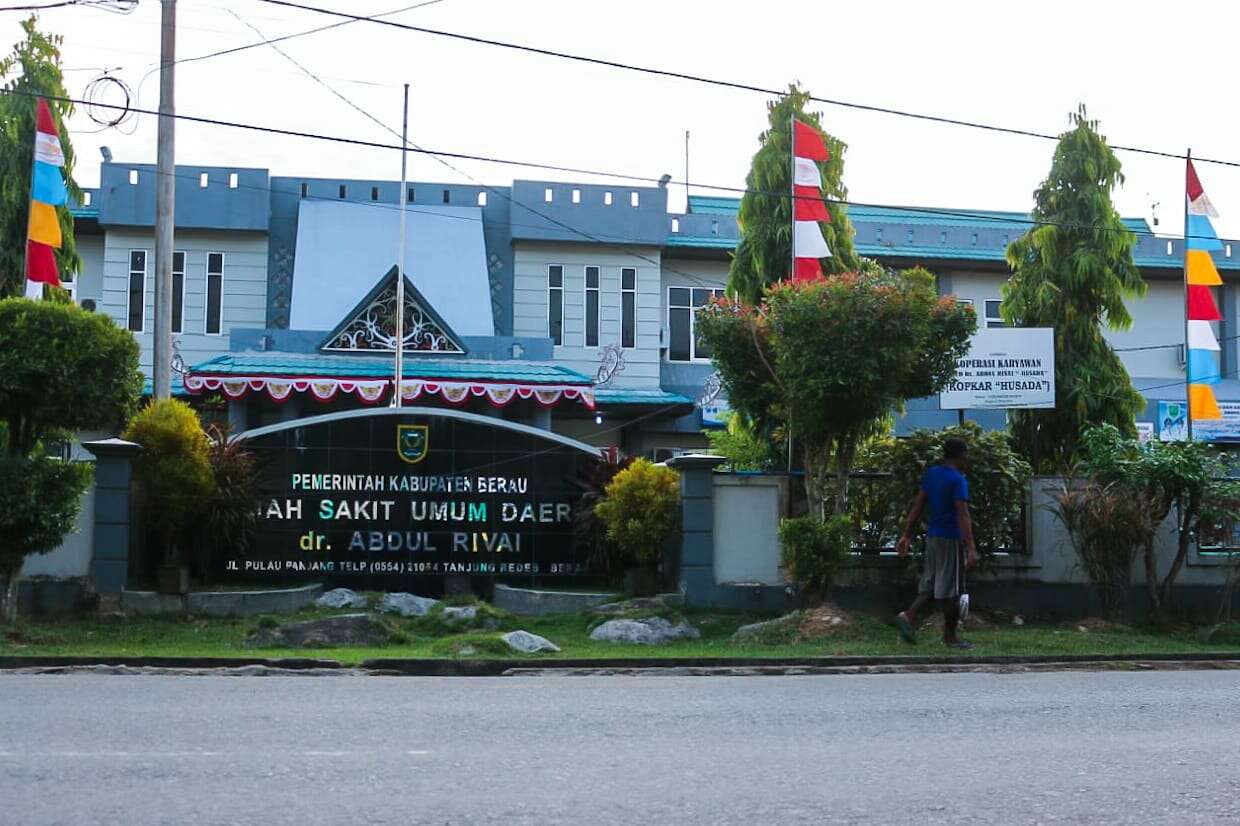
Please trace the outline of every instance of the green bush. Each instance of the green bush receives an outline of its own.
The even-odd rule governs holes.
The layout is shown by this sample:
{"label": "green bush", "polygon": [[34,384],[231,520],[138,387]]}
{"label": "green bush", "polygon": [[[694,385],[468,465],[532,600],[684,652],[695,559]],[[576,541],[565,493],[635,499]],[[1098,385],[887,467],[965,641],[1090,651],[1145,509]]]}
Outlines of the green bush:
{"label": "green bush", "polygon": [[968,446],[966,474],[969,484],[970,506],[975,542],[981,555],[1021,547],[1023,540],[1022,507],[1031,475],[1030,465],[1013,450],[1008,435],[1001,431],[984,431],[974,423],[936,431],[918,430],[904,438],[883,437],[869,440],[860,447],[854,466],[859,470],[891,475],[886,478],[855,480],[850,487],[847,511],[864,548],[880,549],[893,546],[901,533],[907,506],[918,492],[925,469],[941,460],[944,441],[952,437],[964,439]]}
{"label": "green bush", "polygon": [[212,473],[209,441],[193,409],[185,403],[174,399],[156,400],[136,415],[125,432],[125,438],[140,445],[142,449],[134,463],[135,477],[138,484],[138,500],[145,526],[158,536],[165,559],[170,562],[181,562],[180,541],[191,517],[202,511],[205,502],[212,493]]}
{"label": "green bush", "polygon": [[0,510],[0,580],[17,572],[27,554],[46,553],[58,547],[64,536],[73,529],[80,509],[80,498],[91,482],[91,469],[87,463],[66,462],[44,456],[18,457],[0,455],[0,501],[5,505]]}
{"label": "green bush", "polygon": [[835,516],[822,523],[810,515],[782,520],[779,527],[779,537],[782,550],[782,564],[789,577],[798,588],[815,598],[824,598],[832,585],[839,567],[849,553],[854,539],[854,530],[851,520],[846,516]]}
{"label": "green bush", "polygon": [[638,459],[616,474],[605,490],[605,497],[594,509],[607,527],[608,538],[618,549],[625,563],[632,562],[650,568],[655,568],[661,557],[664,542],[678,532],[680,520],[679,476],[669,468],[653,464],[645,459]]}
{"label": "green bush", "polygon": [[209,443],[208,460],[211,477],[211,489],[197,515],[206,530],[199,533],[194,546],[198,549],[204,573],[214,569],[212,562],[216,554],[222,551],[245,552],[248,548],[258,524],[258,470],[255,455],[244,447],[244,443],[231,438],[227,429],[212,425],[207,428]]}

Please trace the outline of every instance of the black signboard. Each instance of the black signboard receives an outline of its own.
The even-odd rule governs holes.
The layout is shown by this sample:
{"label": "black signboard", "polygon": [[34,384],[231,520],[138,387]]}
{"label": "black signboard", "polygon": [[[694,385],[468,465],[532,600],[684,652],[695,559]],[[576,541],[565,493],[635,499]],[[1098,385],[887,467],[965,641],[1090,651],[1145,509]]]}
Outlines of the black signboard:
{"label": "black signboard", "polygon": [[385,590],[433,590],[452,574],[520,582],[585,575],[585,554],[574,546],[573,523],[582,492],[577,484],[601,459],[589,446],[531,427],[452,410],[386,408],[343,412],[285,423],[242,434],[247,446],[258,457],[263,479],[258,533],[247,551],[225,555],[223,577],[240,581],[320,581],[349,587]]}

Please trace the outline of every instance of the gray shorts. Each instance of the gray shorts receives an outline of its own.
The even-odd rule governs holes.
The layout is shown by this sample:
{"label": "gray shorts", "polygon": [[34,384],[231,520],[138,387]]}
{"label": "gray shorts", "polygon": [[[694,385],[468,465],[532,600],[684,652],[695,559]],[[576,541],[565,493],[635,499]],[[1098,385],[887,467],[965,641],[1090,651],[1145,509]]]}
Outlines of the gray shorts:
{"label": "gray shorts", "polygon": [[956,539],[937,537],[927,537],[924,564],[919,590],[923,594],[932,595],[936,599],[949,599],[959,596],[960,588],[961,542]]}

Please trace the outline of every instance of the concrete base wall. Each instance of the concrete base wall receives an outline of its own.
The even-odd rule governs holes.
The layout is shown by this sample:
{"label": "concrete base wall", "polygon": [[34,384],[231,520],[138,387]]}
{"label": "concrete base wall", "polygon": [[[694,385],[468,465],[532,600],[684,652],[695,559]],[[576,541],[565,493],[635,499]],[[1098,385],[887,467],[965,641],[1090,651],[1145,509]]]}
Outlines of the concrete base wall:
{"label": "concrete base wall", "polygon": [[566,592],[517,588],[500,584],[496,584],[493,593],[493,603],[496,607],[515,615],[530,616],[582,612],[599,605],[615,602],[624,599],[622,594],[607,592]]}
{"label": "concrete base wall", "polygon": [[121,605],[124,610],[139,615],[183,614],[224,617],[241,617],[275,613],[283,614],[294,613],[312,604],[324,590],[320,583],[296,588],[245,591],[196,592],[183,596],[128,590],[122,592]]}

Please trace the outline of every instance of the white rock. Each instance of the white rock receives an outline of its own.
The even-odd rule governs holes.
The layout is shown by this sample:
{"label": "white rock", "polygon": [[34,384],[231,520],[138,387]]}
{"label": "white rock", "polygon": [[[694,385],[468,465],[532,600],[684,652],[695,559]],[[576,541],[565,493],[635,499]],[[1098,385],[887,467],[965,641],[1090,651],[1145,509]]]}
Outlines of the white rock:
{"label": "white rock", "polygon": [[443,615],[445,622],[454,623],[464,623],[472,621],[476,618],[478,610],[476,606],[448,606],[443,609]]}
{"label": "white rock", "polygon": [[425,616],[434,605],[438,604],[438,600],[419,596],[403,592],[385,594],[377,610],[387,613],[396,613],[403,617],[416,616]]}
{"label": "white rock", "polygon": [[364,596],[348,588],[337,588],[324,593],[316,600],[315,605],[319,607],[336,609],[345,608],[366,608],[367,601]]}
{"label": "white rock", "polygon": [[1025,623],[1024,617],[1017,615],[1012,619],[1012,624],[1016,626],[1023,626]]}
{"label": "white rock", "polygon": [[501,637],[506,644],[515,651],[523,653],[533,653],[541,651],[560,652],[560,648],[545,638],[523,630],[517,630],[505,634]]}
{"label": "white rock", "polygon": [[595,628],[590,636],[592,640],[619,643],[659,645],[682,639],[698,639],[701,633],[697,629],[685,622],[674,625],[665,618],[654,617],[643,619],[620,619],[610,620]]}

